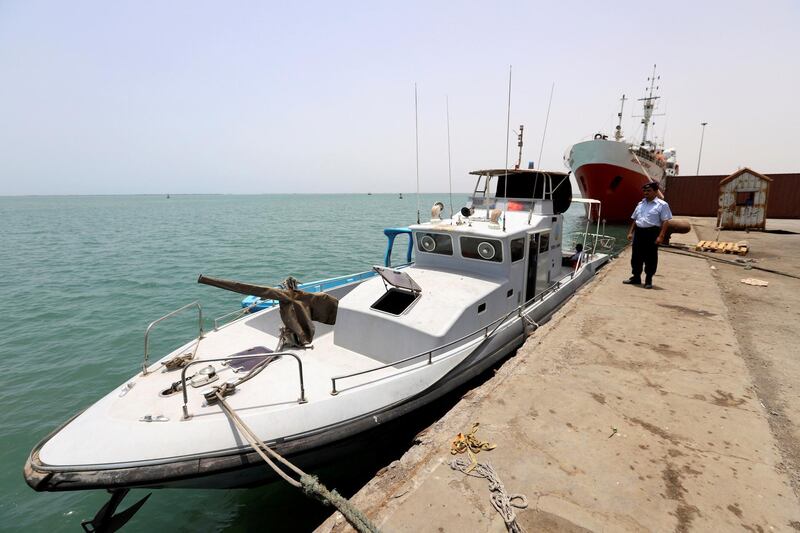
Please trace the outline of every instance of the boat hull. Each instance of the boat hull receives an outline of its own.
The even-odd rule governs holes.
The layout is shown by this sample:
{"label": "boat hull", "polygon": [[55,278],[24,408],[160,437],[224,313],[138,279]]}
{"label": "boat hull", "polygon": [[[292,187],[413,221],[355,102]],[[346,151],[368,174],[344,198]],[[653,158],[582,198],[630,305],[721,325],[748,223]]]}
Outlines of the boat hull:
{"label": "boat hull", "polygon": [[[518,348],[524,342],[528,320],[539,322],[546,320],[579,288],[593,277],[596,271],[609,259],[605,256],[600,256],[572,275],[562,281],[559,287],[531,303],[522,314],[510,318],[475,346],[463,360],[442,377],[414,396],[346,421],[302,435],[289,436],[266,444],[303,468],[327,462],[341,454],[349,439],[357,438],[361,433],[396,419],[430,403],[476,377]],[[96,489],[141,488],[228,488],[251,487],[274,480],[276,476],[250,448],[240,448],[187,457],[164,458],[163,460],[120,465],[94,465],[78,466],[67,469],[52,467],[42,463],[38,453],[44,444],[62,428],[58,428],[34,448],[23,470],[27,483],[37,491],[62,491]]]}
{"label": "boat hull", "polygon": [[[609,222],[628,222],[636,205],[642,198],[642,185],[652,181],[661,183],[664,173],[661,167],[632,153],[626,143],[599,139],[576,144],[571,148],[567,162],[574,174],[583,197],[599,200],[602,204],[601,218]],[[591,213],[592,218],[596,219],[596,213]]]}

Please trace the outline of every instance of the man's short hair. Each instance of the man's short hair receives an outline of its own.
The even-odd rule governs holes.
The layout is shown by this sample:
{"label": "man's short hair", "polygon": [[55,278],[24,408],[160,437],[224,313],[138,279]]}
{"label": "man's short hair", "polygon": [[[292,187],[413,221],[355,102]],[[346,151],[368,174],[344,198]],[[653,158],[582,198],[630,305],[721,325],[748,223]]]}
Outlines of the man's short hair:
{"label": "man's short hair", "polygon": [[648,190],[648,189],[652,190],[657,191],[659,190],[659,186],[658,183],[654,182],[648,182],[641,188],[644,190]]}

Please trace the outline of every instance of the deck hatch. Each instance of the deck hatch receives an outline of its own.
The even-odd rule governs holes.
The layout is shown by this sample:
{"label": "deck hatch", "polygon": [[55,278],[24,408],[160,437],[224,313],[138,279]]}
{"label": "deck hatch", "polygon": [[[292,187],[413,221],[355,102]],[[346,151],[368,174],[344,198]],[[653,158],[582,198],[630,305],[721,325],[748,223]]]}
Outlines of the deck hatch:
{"label": "deck hatch", "polygon": [[421,293],[421,288],[407,273],[380,266],[374,266],[373,268],[381,277],[386,288],[386,293],[381,296],[377,301],[370,306],[373,309],[395,315],[399,315],[406,311],[419,297]]}
{"label": "deck hatch", "polygon": [[389,268],[377,266],[372,267],[380,276],[385,281],[383,282],[399,289],[403,289],[415,293],[421,293],[421,288],[407,273]]}

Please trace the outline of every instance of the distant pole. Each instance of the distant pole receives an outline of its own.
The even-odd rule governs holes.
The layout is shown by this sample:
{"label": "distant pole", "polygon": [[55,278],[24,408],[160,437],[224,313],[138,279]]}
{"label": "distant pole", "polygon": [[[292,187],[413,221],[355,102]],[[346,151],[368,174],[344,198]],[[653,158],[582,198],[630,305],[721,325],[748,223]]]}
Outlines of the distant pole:
{"label": "distant pole", "polygon": [[450,217],[452,222],[453,216],[453,207],[452,184],[451,159],[450,129],[449,108],[449,98],[450,97],[446,96],[446,106],[447,128],[447,136],[448,158],[448,182],[449,186],[450,208]]}
{"label": "distant pole", "polygon": [[[512,65],[509,65],[508,97],[507,117],[506,140],[505,167],[505,191],[508,192],[508,167],[510,123],[511,96],[512,84]],[[503,214],[503,231],[505,231],[506,227],[507,210],[508,202],[506,202]],[[489,217],[489,208],[487,202],[487,220]]]}
{"label": "distant pole", "polygon": [[415,148],[416,170],[416,181],[417,213],[417,223],[420,224],[420,201],[419,178],[419,153],[418,130],[418,106],[417,83],[414,84],[415,100]]}
{"label": "distant pole", "polygon": [[512,71],[512,67],[510,64],[509,69],[508,94],[507,117],[506,140],[505,162],[506,176],[507,176],[509,152],[509,144],[510,122],[511,93]]}
{"label": "distant pole", "polygon": [[543,147],[544,145],[551,107],[554,89],[554,81],[551,86],[551,91],[548,106],[545,124],[540,147],[539,158],[538,156],[539,170],[542,166],[541,160],[542,162]]}
{"label": "distant pole", "polygon": [[700,166],[703,144],[704,136],[704,132],[705,128],[708,123],[706,122],[702,122],[701,125],[702,126],[701,133],[701,138],[699,151],[698,156],[696,175],[699,175]]}

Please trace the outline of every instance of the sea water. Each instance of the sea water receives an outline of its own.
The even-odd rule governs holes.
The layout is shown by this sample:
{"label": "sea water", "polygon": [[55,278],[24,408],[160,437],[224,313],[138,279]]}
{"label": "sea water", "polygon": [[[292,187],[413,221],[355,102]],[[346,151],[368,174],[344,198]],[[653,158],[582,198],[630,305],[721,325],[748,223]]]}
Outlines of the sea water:
{"label": "sea water", "polygon": [[[450,211],[449,194],[406,195],[402,200],[396,194],[350,195],[194,195],[150,196],[0,197],[0,308],[3,312],[0,342],[0,425],[2,432],[0,456],[0,530],[77,531],[82,518],[91,518],[109,496],[104,491],[36,493],[23,481],[22,468],[31,448],[51,430],[133,376],[142,364],[145,329],[150,322],[188,303],[200,300],[209,330],[212,319],[239,308],[240,295],[196,283],[199,274],[274,286],[290,275],[303,282],[368,270],[371,265],[382,264],[386,240],[381,230],[416,222],[418,204],[424,221],[434,201],[442,201]],[[126,527],[126,531],[176,530],[185,531],[311,530],[332,511],[284,484],[275,483],[254,489],[220,490],[158,490]],[[453,404],[440,404],[408,424],[373,438],[345,468],[334,464],[318,472],[323,482],[349,496],[386,464],[399,457],[410,445],[414,434]],[[159,325],[151,336],[151,363],[197,334],[197,317],[191,310]],[[584,206],[574,204],[566,215],[565,234],[585,227]],[[406,240],[395,242],[393,263],[405,263]],[[128,495],[120,511],[148,492],[136,489]],[[453,207],[456,212],[466,203],[466,194],[453,194]],[[624,240],[624,230],[612,230]]]}

